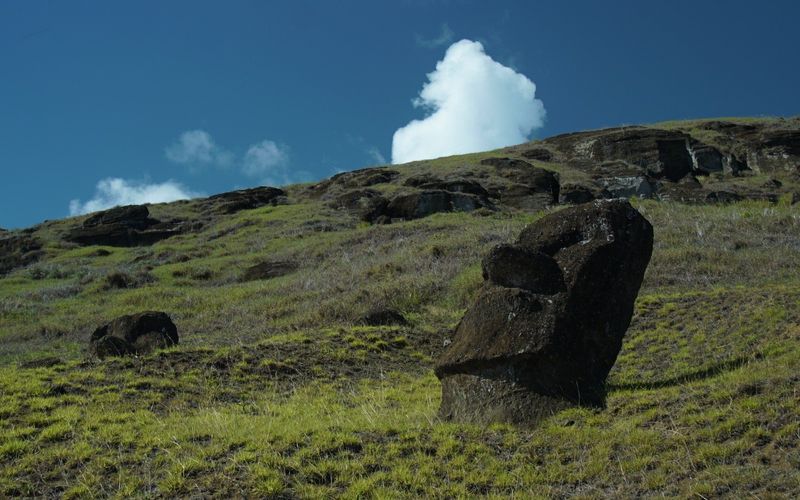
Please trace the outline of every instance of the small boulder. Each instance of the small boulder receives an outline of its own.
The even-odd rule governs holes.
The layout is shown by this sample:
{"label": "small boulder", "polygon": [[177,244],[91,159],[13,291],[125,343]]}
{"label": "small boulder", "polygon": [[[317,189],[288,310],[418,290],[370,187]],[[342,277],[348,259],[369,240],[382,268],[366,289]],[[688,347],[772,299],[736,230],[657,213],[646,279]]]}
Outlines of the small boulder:
{"label": "small boulder", "polygon": [[723,204],[734,203],[746,199],[741,195],[732,191],[727,191],[721,190],[711,192],[706,195],[705,201],[709,203],[714,203]]}
{"label": "small boulder", "polygon": [[385,308],[381,309],[376,309],[369,312],[360,319],[357,323],[367,326],[392,326],[390,325],[403,326],[408,325],[408,322],[404,316],[399,312],[392,309]]}
{"label": "small boulder", "polygon": [[625,199],[595,201],[550,214],[524,229],[514,245],[502,245],[491,251],[484,261],[485,285],[456,328],[453,340],[437,362],[435,372],[442,382],[442,400],[439,414],[444,419],[483,424],[498,422],[533,424],[563,408],[578,405],[603,406],[605,380],[617,356],[633,313],[634,303],[652,252],[653,228]]}
{"label": "small boulder", "polygon": [[167,314],[162,312],[148,311],[136,314],[121,316],[95,330],[90,339],[90,352],[101,359],[110,356],[139,355],[151,352],[157,348],[163,348],[177,344],[179,340],[177,329],[175,325]]}

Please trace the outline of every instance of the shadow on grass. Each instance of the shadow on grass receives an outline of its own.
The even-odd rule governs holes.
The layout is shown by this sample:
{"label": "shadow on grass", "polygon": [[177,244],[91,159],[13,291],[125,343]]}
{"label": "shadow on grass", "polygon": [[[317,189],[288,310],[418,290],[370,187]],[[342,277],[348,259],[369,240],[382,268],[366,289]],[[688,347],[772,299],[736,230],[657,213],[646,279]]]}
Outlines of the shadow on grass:
{"label": "shadow on grass", "polygon": [[755,361],[763,358],[763,354],[757,353],[750,356],[740,357],[713,365],[705,369],[666,379],[649,382],[637,382],[621,384],[609,384],[605,387],[608,392],[657,389],[661,388],[672,387],[683,384],[713,377],[738,368],[752,361]]}

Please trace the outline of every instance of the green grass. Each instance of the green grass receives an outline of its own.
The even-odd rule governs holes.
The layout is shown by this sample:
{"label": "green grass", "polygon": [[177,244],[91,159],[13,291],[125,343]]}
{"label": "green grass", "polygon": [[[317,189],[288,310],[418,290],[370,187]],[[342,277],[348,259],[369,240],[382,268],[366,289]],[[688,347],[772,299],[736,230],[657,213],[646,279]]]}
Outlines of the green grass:
{"label": "green grass", "polygon": [[[432,373],[433,362],[482,283],[480,259],[495,244],[513,240],[524,226],[545,214],[503,210],[492,214],[453,213],[385,226],[370,226],[305,195],[301,185],[289,188],[291,204],[246,211],[222,218],[203,211],[198,201],[153,206],[153,216],[190,218],[204,223],[202,230],[136,249],[109,248],[108,256],[61,242],[58,236],[81,219],[49,222],[35,230],[45,242],[47,258],[0,279],[0,497],[35,496],[81,498],[101,496],[332,497],[636,497],[643,496],[783,498],[800,492],[800,400],[796,392],[800,362],[800,212],[797,206],[749,202],[717,207],[633,201],[655,227],[655,248],[624,345],[609,378],[607,408],[561,410],[533,430],[500,425],[480,427],[442,422],[437,416],[441,388]],[[91,330],[116,316],[146,309],[166,310],[182,335],[180,345],[140,358],[93,360],[84,352]],[[463,169],[491,172],[478,164],[483,157],[518,152],[518,148],[398,166],[402,179],[428,171],[442,176]],[[294,260],[298,271],[272,280],[239,282],[246,267],[269,260]],[[399,309],[411,322],[406,327],[362,327],[356,321],[368,310],[384,305]],[[133,288],[109,289],[107,277],[114,272],[135,278]],[[54,356],[61,360],[48,367],[23,369],[24,363]],[[583,175],[553,163],[563,180]]]}

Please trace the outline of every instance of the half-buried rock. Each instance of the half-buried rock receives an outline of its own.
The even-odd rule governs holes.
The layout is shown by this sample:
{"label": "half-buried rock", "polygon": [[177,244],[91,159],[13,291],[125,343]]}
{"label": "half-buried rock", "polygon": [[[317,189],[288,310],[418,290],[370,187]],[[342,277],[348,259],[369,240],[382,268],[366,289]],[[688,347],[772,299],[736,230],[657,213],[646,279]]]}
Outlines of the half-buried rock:
{"label": "half-buried rock", "polygon": [[95,330],[90,338],[90,352],[100,358],[111,356],[138,355],[149,353],[157,348],[162,348],[177,344],[179,340],[176,326],[167,314],[162,312],[149,311],[131,315],[121,316]]}
{"label": "half-buried rock", "polygon": [[605,380],[617,356],[632,316],[634,303],[652,252],[653,230],[649,222],[624,199],[596,201],[566,209],[547,216],[524,229],[515,244],[495,247],[483,261],[484,284],[475,303],[468,309],[455,331],[453,341],[438,361],[435,371],[442,384],[441,418],[483,424],[493,422],[533,424],[563,408],[578,405],[603,406]]}

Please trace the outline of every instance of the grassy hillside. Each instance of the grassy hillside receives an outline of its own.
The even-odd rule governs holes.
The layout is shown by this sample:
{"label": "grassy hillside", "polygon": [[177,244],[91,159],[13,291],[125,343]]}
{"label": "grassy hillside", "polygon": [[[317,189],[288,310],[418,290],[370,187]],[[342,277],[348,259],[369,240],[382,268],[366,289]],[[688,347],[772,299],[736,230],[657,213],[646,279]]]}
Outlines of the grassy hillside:
{"label": "grassy hillside", "polygon": [[[655,227],[655,248],[622,351],[610,376],[607,408],[563,410],[533,430],[495,424],[486,428],[442,422],[437,419],[440,390],[432,365],[482,281],[479,260],[494,244],[513,240],[522,228],[545,213],[510,209],[438,214],[412,221],[373,226],[309,193],[308,186],[288,187],[288,203],[221,216],[207,212],[200,200],[150,206],[157,219],[181,218],[203,222],[199,229],[142,248],[82,247],[62,241],[63,234],[82,219],[47,222],[31,231],[44,241],[45,257],[0,279],[0,496],[204,496],[345,497],[596,496],[794,497],[800,490],[800,271],[800,208],[784,196],[776,203],[745,201],[728,205],[694,205],[648,200],[632,201]],[[168,312],[179,328],[180,345],[147,356],[97,360],[85,353],[91,330],[119,315],[150,309]],[[402,191],[404,178],[482,168],[479,160],[499,153],[489,152],[399,166],[400,181],[373,187],[382,192]],[[241,282],[243,269],[262,261],[293,261],[298,271],[275,279]],[[371,327],[357,325],[367,310],[386,306],[402,311],[411,325]],[[555,162],[535,162],[560,174],[562,182],[585,179],[586,173]],[[778,174],[757,173],[740,181],[755,184]],[[118,289],[119,275],[130,286]]]}

